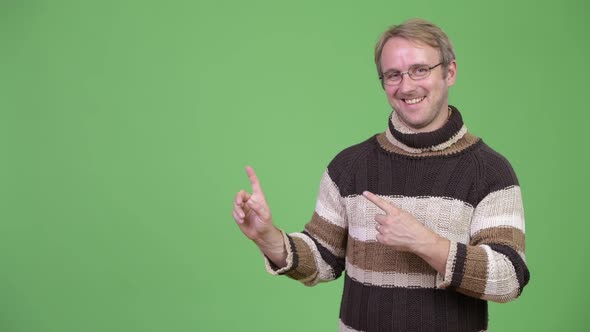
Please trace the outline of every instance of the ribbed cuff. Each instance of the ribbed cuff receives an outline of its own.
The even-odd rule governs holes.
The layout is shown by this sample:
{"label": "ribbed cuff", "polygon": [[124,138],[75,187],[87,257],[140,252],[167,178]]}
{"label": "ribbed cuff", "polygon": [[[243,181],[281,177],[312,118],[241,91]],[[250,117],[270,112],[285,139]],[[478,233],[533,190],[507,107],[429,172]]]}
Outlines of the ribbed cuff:
{"label": "ribbed cuff", "polygon": [[291,270],[296,267],[294,263],[294,251],[295,251],[293,246],[292,241],[289,237],[285,232],[281,230],[281,234],[282,234],[286,250],[287,250],[287,255],[286,259],[287,265],[282,268],[278,268],[267,256],[263,254],[264,262],[265,260],[265,265],[267,272],[273,275],[281,275],[285,274]]}
{"label": "ribbed cuff", "polygon": [[454,241],[450,241],[450,245],[448,257],[446,263],[445,272],[444,276],[437,272],[436,283],[436,287],[440,289],[444,289],[448,287],[451,283],[454,271],[455,261],[456,263],[457,247],[457,242]]}

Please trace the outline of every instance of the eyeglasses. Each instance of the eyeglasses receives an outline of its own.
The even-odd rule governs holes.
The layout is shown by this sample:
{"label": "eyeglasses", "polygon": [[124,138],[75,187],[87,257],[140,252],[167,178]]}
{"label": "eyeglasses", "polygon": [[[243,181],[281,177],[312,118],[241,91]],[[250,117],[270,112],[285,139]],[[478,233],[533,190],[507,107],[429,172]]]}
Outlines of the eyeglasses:
{"label": "eyeglasses", "polygon": [[442,62],[433,66],[423,65],[415,65],[411,67],[407,72],[400,72],[395,70],[386,72],[379,76],[379,80],[380,79],[384,85],[390,86],[400,84],[402,81],[404,74],[407,74],[411,79],[415,80],[420,80],[425,78],[429,76],[431,70],[442,64]]}

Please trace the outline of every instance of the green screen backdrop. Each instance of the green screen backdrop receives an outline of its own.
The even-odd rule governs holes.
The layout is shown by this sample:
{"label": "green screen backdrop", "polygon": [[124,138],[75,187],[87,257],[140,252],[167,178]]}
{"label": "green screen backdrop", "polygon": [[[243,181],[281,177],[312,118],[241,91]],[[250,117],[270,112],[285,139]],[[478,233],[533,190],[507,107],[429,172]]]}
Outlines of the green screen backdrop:
{"label": "green screen backdrop", "polygon": [[339,151],[384,130],[391,110],[377,80],[372,60],[374,43],[383,30],[410,17],[422,17],[441,25],[455,44],[458,64],[458,82],[451,90],[451,103],[462,110],[468,129],[511,160],[522,185],[526,215],[527,257],[532,280],[517,302],[490,305],[490,331],[584,331],[587,327],[589,225],[588,220],[588,95],[589,7],[585,1],[334,1],[210,1],[78,1],[0,0],[0,332],[178,331],[336,331],[342,280],[309,288],[286,278],[267,275],[258,249],[241,235],[231,216],[232,201],[237,190],[250,188],[243,167],[253,165],[266,192],[277,225],[288,232],[301,230],[313,213],[320,178],[327,164]]}

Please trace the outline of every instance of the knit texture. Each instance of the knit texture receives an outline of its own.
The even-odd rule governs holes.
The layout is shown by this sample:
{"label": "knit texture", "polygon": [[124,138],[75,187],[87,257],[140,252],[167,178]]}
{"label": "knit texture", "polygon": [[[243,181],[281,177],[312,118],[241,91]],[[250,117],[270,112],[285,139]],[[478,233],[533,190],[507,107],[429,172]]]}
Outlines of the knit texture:
{"label": "knit texture", "polygon": [[[450,118],[442,128],[430,133],[410,133],[392,112],[387,130],[341,152],[331,161],[322,177],[315,211],[302,232],[284,234],[288,250],[287,266],[279,270],[266,258],[267,270],[273,274],[284,274],[309,286],[339,278],[345,270],[339,325],[340,331],[486,331],[488,321],[487,301],[506,302],[518,297],[530,278],[525,261],[525,227],[520,187],[512,168],[506,159],[467,131],[459,111],[452,106]],[[441,275],[417,255],[399,251],[377,242],[374,216],[382,211],[361,195],[366,189],[410,213],[428,228],[451,241],[445,274]]]}

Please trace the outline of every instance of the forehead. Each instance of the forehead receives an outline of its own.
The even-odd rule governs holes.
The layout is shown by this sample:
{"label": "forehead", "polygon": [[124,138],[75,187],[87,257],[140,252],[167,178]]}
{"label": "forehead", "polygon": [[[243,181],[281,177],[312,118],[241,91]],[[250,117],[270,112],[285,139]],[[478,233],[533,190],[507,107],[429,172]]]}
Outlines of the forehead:
{"label": "forehead", "polygon": [[398,37],[395,37],[388,40],[384,45],[381,56],[381,66],[383,71],[394,69],[399,70],[404,70],[415,64],[433,64],[438,62],[439,58],[439,54],[438,50],[430,46],[420,42]]}

